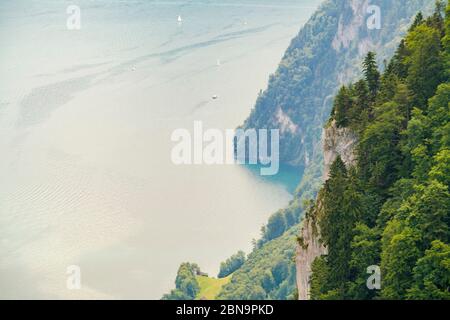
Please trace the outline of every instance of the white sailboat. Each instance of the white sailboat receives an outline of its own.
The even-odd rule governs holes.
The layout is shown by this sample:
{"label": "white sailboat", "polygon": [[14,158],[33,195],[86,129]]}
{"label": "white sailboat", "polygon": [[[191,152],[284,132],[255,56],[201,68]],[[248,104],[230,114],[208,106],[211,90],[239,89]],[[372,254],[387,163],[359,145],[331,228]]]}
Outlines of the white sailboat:
{"label": "white sailboat", "polygon": [[217,66],[221,66],[221,62],[220,59],[217,59]]}
{"label": "white sailboat", "polygon": [[181,15],[178,15],[178,18],[177,20],[180,24],[182,22],[182,18]]}

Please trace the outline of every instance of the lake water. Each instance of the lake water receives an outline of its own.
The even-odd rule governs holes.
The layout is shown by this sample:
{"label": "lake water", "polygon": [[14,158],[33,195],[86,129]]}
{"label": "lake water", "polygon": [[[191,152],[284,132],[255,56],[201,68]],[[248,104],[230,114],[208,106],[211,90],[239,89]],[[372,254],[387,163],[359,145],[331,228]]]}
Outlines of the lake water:
{"label": "lake water", "polygon": [[[174,166],[170,159],[172,131],[177,128],[192,129],[194,120],[202,120],[205,127],[227,129],[240,125],[249,113],[260,89],[265,88],[269,74],[274,71],[290,41],[318,5],[319,0],[266,0],[120,1],[116,0],[38,1],[16,1],[0,2],[0,298],[118,298],[157,299],[172,288],[178,266],[183,261],[197,262],[204,271],[216,276],[219,263],[240,249],[250,250],[252,238],[258,238],[260,228],[269,215],[290,202],[292,189],[301,174],[294,171],[282,172],[279,179],[262,179],[252,171],[238,166]],[[75,3],[81,8],[81,30],[68,30],[66,7]],[[66,270],[71,264],[81,267],[81,290],[68,290]]]}

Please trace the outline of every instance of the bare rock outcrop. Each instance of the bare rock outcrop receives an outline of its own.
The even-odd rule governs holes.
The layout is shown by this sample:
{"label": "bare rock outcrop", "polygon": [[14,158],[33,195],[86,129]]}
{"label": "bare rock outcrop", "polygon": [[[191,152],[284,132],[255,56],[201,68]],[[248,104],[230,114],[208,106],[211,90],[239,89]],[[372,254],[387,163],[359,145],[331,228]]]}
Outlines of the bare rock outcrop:
{"label": "bare rock outcrop", "polygon": [[[297,280],[298,296],[299,300],[309,300],[311,266],[316,257],[327,254],[327,249],[320,241],[320,236],[319,238],[320,231],[316,220],[312,218],[318,214],[318,212],[313,212],[313,217],[308,217],[303,220],[300,238],[301,242],[297,245],[296,256]],[[319,211],[321,207],[320,204],[316,206],[316,211]]]}
{"label": "bare rock outcrop", "polygon": [[[297,281],[298,294],[299,300],[309,300],[311,268],[312,263],[317,257],[327,254],[327,250],[320,240],[320,230],[317,221],[321,214],[322,207],[321,202],[321,196],[319,192],[314,210],[307,215],[303,220],[299,243],[297,247],[296,261]],[[348,128],[338,128],[334,120],[324,130],[323,134],[324,168],[324,182],[328,179],[330,167],[337,157],[339,155],[348,167],[355,165],[356,161],[355,153],[355,149],[358,139],[354,132]]]}
{"label": "bare rock outcrop", "polygon": [[339,155],[347,166],[352,166],[356,164],[355,149],[358,140],[356,135],[350,128],[338,128],[335,121],[332,121],[329,125],[323,132],[323,143],[324,165],[324,172],[323,179],[324,181],[328,180],[330,167]]}

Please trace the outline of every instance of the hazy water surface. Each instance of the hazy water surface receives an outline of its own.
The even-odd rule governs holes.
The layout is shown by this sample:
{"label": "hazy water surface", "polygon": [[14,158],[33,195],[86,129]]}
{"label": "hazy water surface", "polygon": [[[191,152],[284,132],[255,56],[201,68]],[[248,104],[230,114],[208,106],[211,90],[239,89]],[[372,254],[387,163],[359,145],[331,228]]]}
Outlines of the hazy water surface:
{"label": "hazy water surface", "polygon": [[[269,74],[274,71],[291,39],[314,10],[320,0],[148,1],[89,0],[69,1],[16,1],[0,2],[0,298],[158,298],[172,287],[178,265],[184,261],[195,261],[207,272],[216,276],[219,263],[239,249],[249,250],[252,238],[258,237],[259,229],[271,213],[287,204],[291,197],[288,189],[296,182],[282,177],[281,182],[264,180],[244,168],[236,166],[200,166],[178,167],[170,162],[171,132],[176,128],[192,129],[194,120],[202,120],[206,127],[225,129],[239,126],[251,110],[259,90],[265,87]],[[79,264],[82,272],[82,290],[66,290],[66,267]],[[66,7],[74,3],[81,7],[81,30],[69,31],[66,27]],[[211,95],[218,95],[220,99],[212,100]],[[178,14],[184,21],[177,23]]]}

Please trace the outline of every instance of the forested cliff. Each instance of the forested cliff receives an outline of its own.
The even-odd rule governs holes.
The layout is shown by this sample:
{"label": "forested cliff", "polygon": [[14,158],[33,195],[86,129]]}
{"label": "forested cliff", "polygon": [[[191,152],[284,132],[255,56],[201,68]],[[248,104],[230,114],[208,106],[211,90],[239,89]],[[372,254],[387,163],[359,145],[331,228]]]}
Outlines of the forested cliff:
{"label": "forested cliff", "polygon": [[[354,154],[354,162],[342,150],[337,152],[324,185],[315,203],[309,209],[299,240],[297,262],[297,273],[300,299],[450,299],[450,195],[449,191],[450,173],[450,77],[450,4],[438,1],[434,12],[428,19],[419,13],[384,71],[380,73],[374,53],[370,52],[363,61],[363,79],[341,88],[335,99],[330,121],[325,130],[335,127],[352,132],[357,139],[350,151]],[[367,286],[368,270],[380,270],[380,286]],[[324,249],[311,254],[309,246],[319,243]],[[306,238],[312,227],[316,230],[313,238]],[[309,257],[308,264],[303,263],[305,255]]]}
{"label": "forested cliff", "polygon": [[[308,200],[314,199],[323,183],[324,176],[328,176],[324,163],[330,167],[340,154],[343,160],[353,163],[357,157],[347,159],[341,150],[351,150],[358,143],[360,136],[353,126],[342,124],[336,119],[323,130],[340,87],[356,80],[361,74],[361,62],[370,50],[377,51],[376,62],[383,69],[385,60],[390,60],[419,10],[428,15],[433,12],[434,0],[326,0],[292,41],[283,58],[277,71],[270,78],[268,87],[259,97],[249,117],[244,123],[243,128],[280,128],[280,150],[282,162],[302,167],[304,174],[293,201],[287,208],[280,210],[271,216],[261,233],[261,238],[255,242],[254,249],[232,274],[230,283],[224,285],[218,297],[222,299],[297,299],[296,262],[299,258],[296,237],[300,242],[304,240],[299,233],[301,217],[318,209]],[[367,19],[373,14],[367,10],[370,5],[377,5],[381,10],[381,29],[367,29]],[[305,263],[310,265],[317,254],[311,254]],[[338,137],[351,139],[352,143],[346,142]],[[324,156],[323,141],[327,142]],[[317,247],[321,248],[322,244],[317,242]],[[304,292],[306,298],[309,289]],[[311,280],[308,274],[307,283]]]}
{"label": "forested cliff", "polygon": [[[312,264],[317,257],[327,254],[327,249],[322,242],[320,236],[320,227],[318,223],[318,218],[324,209],[323,197],[324,193],[323,189],[319,193],[315,202],[311,201],[306,213],[303,218],[301,232],[298,238],[298,242],[296,258],[297,286],[299,299],[304,300],[309,299],[311,271]],[[324,130],[323,139],[324,169],[324,181],[328,180],[332,166],[338,157],[342,160],[347,167],[351,167],[355,165],[356,161],[356,154],[355,150],[358,140],[357,136],[353,130],[345,127],[339,127],[333,119]]]}
{"label": "forested cliff", "polygon": [[[259,97],[249,117],[244,124],[243,128],[259,128],[280,129],[281,133],[280,153],[282,162],[305,167],[316,157],[320,158],[321,152],[320,136],[323,124],[328,118],[334,95],[341,84],[350,82],[358,73],[358,62],[370,49],[379,53],[380,62],[391,56],[402,33],[410,22],[410,18],[419,10],[424,10],[434,0],[326,0],[299,33],[292,41],[283,58],[277,71],[270,77],[268,88]],[[368,29],[367,22],[371,14],[369,5],[380,7],[381,28]]]}
{"label": "forested cliff", "polygon": [[[414,19],[414,15],[419,11],[431,13],[435,0],[427,1],[399,1],[371,2],[379,4],[382,12],[382,25],[380,30],[367,30],[366,20],[368,1],[326,1],[293,41],[281,64],[280,69],[290,66],[302,70],[299,66],[306,65],[308,69],[315,70],[314,83],[304,82],[302,88],[297,90],[291,86],[289,77],[299,77],[294,70],[285,74],[280,70],[272,77],[267,91],[259,98],[250,118],[255,117],[263,121],[255,125],[263,127],[270,124],[263,122],[277,113],[275,100],[269,101],[269,96],[274,98],[278,95],[298,95],[298,103],[286,105],[284,114],[297,113],[305,114],[305,140],[313,141],[308,162],[300,165],[306,165],[305,172],[295,197],[290,206],[272,215],[262,233],[261,239],[242,267],[235,272],[231,282],[225,286],[220,297],[226,299],[288,299],[296,296],[295,270],[295,230],[299,229],[298,222],[305,212],[310,212],[309,205],[304,205],[307,199],[313,198],[322,183],[323,176],[338,154],[342,155],[346,161],[353,161],[350,150],[356,142],[356,136],[351,129],[329,125],[322,138],[322,129],[332,108],[334,97],[331,92],[337,92],[340,85],[348,83],[360,73],[361,61],[370,49],[376,48],[379,62],[390,58]],[[312,90],[328,97],[326,104],[310,105],[305,91]],[[303,145],[301,139],[282,134],[282,138]],[[295,152],[299,149],[289,147],[282,142],[280,149]],[[334,64],[330,70],[324,71],[320,65]],[[324,154],[322,150],[322,139],[327,142]],[[284,270],[283,277],[277,277],[280,269]],[[336,21],[333,28],[325,22]],[[260,109],[264,100],[266,104],[266,109]],[[330,58],[330,49],[337,58]],[[340,40],[346,42],[339,46],[335,46]],[[357,44],[361,41],[367,45],[361,46]],[[284,161],[292,161],[288,159],[282,155]],[[317,243],[317,251],[322,250]]]}

